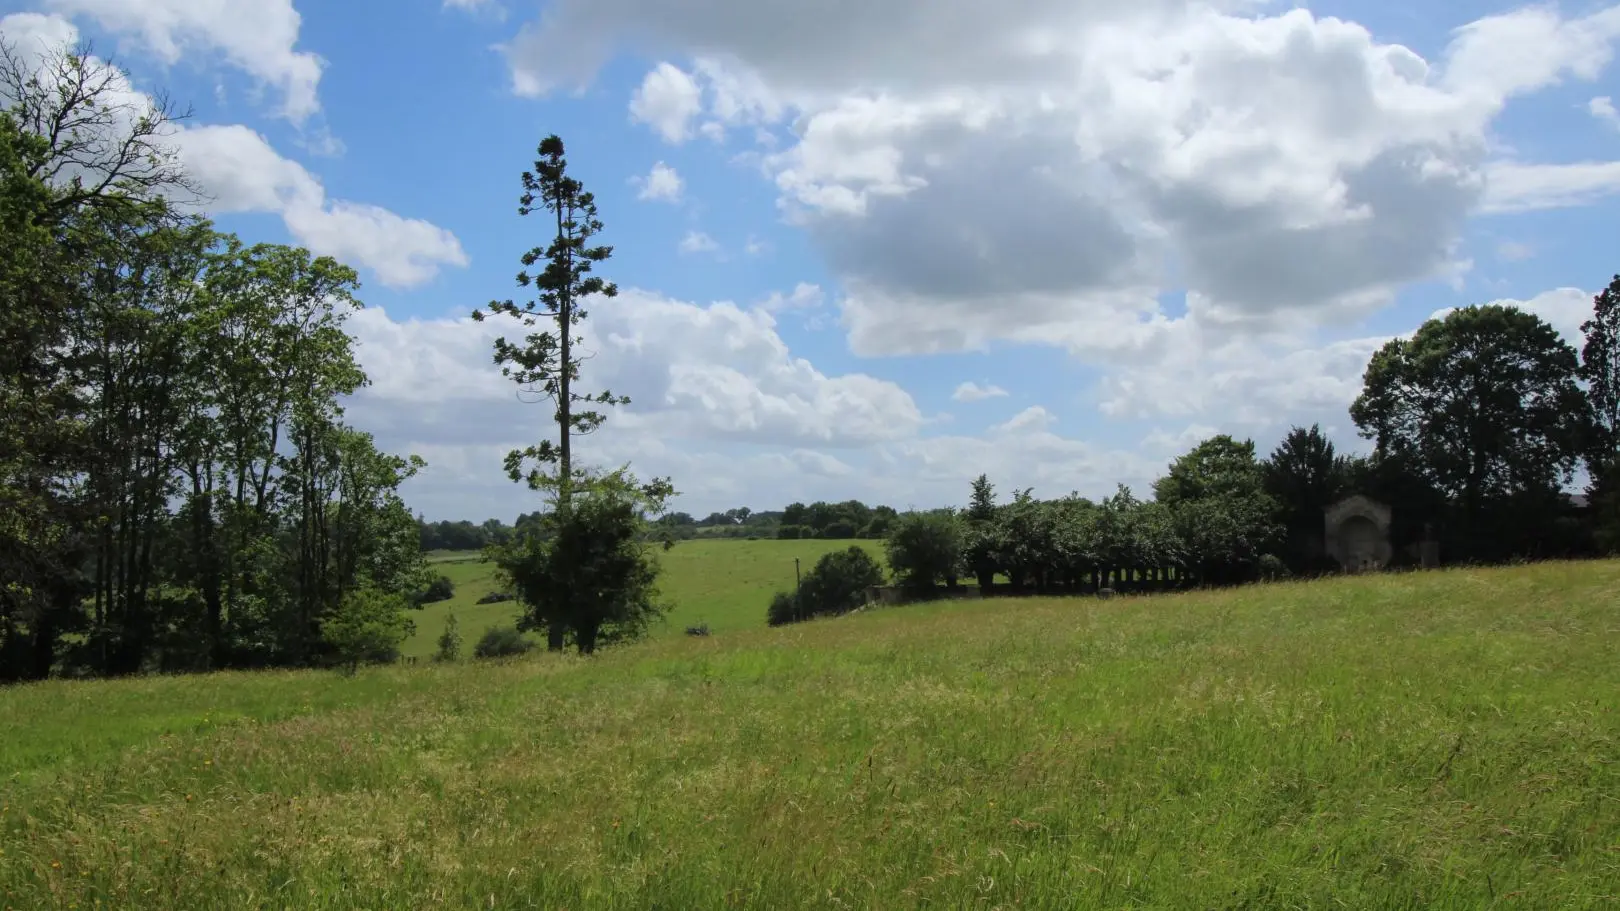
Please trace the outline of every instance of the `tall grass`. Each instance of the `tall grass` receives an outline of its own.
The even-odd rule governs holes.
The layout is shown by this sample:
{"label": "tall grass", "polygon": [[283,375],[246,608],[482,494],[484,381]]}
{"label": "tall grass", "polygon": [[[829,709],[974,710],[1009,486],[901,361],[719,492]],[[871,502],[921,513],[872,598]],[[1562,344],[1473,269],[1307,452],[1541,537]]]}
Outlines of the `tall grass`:
{"label": "tall grass", "polygon": [[506,663],[371,669],[352,679],[313,673],[242,674],[102,683],[48,683],[0,693],[0,906],[104,908],[1288,908],[1603,908],[1620,904],[1620,568],[1609,562],[1371,577],[1157,597],[941,603],[699,640],[667,639],[589,659],[549,656]]}

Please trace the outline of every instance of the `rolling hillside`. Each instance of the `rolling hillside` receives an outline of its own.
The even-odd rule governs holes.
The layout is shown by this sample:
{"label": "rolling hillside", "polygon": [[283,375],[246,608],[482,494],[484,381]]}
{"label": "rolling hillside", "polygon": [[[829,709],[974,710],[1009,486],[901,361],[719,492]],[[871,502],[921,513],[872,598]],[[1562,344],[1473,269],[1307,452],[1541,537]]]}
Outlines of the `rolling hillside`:
{"label": "rolling hillside", "polygon": [[44,684],[0,690],[0,907],[31,908],[1119,908],[1603,908],[1620,901],[1620,562],[1378,576],[1141,598],[999,600],[888,609],[781,629],[745,629],[703,640],[675,636],[587,659],[542,655],[507,663],[380,667],[346,678],[331,673],[279,672]]}

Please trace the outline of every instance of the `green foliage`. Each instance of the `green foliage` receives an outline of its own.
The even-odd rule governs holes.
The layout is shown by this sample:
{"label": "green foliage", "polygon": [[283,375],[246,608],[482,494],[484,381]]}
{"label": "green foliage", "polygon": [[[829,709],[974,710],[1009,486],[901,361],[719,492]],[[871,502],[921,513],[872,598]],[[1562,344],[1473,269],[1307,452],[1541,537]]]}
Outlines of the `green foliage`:
{"label": "green foliage", "polygon": [[857,529],[849,520],[839,520],[830,523],[819,537],[832,540],[842,540],[855,538]]}
{"label": "green foliage", "polygon": [[523,532],[511,545],[494,549],[497,564],[527,609],[521,625],[526,629],[547,629],[554,650],[563,646],[557,630],[569,630],[581,654],[593,653],[598,643],[635,640],[669,608],[657,592],[658,562],[644,533],[673,491],[666,479],[657,479],[643,487],[625,468],[608,474],[576,477],[570,503],[545,515],[535,529]]}
{"label": "green foliage", "polygon": [[1155,500],[1172,507],[1188,502],[1213,498],[1257,496],[1263,489],[1263,474],[1252,440],[1237,441],[1229,435],[1221,434],[1203,441],[1172,463],[1166,475],[1154,483]]}
{"label": "green foliage", "polygon": [[1609,286],[1594,298],[1593,316],[1580,326],[1584,337],[1579,374],[1587,384],[1587,394],[1591,407],[1594,426],[1588,456],[1589,462],[1595,466],[1620,459],[1620,275],[1616,275]]}
{"label": "green foliage", "polygon": [[1274,581],[1286,578],[1292,574],[1282,559],[1272,554],[1263,554],[1258,562],[1258,571],[1261,579],[1267,581]]}
{"label": "green foliage", "polygon": [[1402,460],[1408,468],[1474,514],[1489,500],[1533,489],[1554,490],[1571,475],[1589,437],[1592,412],[1576,380],[1579,367],[1575,351],[1542,319],[1513,307],[1488,305],[1463,308],[1424,323],[1411,339],[1393,339],[1374,355],[1365,374],[1364,390],[1352,406],[1350,414],[1363,436],[1376,441],[1377,453]]}
{"label": "green foliage", "polygon": [[912,511],[901,515],[884,542],[888,564],[903,588],[914,594],[928,593],[939,583],[954,586],[962,569],[965,539],[963,522],[954,510],[945,509],[923,512]]}
{"label": "green foliage", "polygon": [[144,112],[119,75],[90,56],[49,48],[39,79],[21,55],[0,52],[0,93],[11,105],[0,121],[0,399],[0,681],[57,673],[106,674],[308,664],[324,660],[323,628],[344,609],[343,595],[364,587],[414,593],[426,586],[411,519],[396,491],[423,463],[378,452],[371,438],[343,425],[340,400],[367,383],[343,322],[358,304],[354,270],[304,250],[264,243],[250,247],[163,202],[188,184],[167,141],[167,108]]}
{"label": "green foliage", "polygon": [[435,654],[435,659],[442,662],[453,662],[460,659],[463,641],[456,615],[452,612],[447,615],[443,631],[437,641],[437,650]]}
{"label": "green foliage", "polygon": [[[582,395],[574,389],[582,361],[574,352],[576,326],[589,316],[582,305],[590,297],[615,298],[617,287],[594,274],[594,267],[612,257],[612,247],[590,243],[604,229],[593,197],[578,180],[568,175],[563,139],[552,134],[540,142],[533,170],[523,172],[519,214],[525,216],[539,210],[549,213],[556,227],[548,244],[525,252],[516,282],[523,289],[534,288],[535,298],[518,303],[509,300],[489,302],[488,313],[507,315],[529,330],[544,322],[548,327],[530,333],[518,344],[500,336],[495,343],[495,362],[502,366],[502,374],[527,391],[553,401],[559,442],[546,441],[508,454],[505,468],[514,481],[526,479],[533,489],[543,489],[551,465],[558,498],[565,508],[576,478],[571,452],[571,437],[593,432],[607,419],[591,407],[629,404],[629,398],[606,392]],[[546,264],[536,275],[528,271],[542,260]],[[485,312],[474,310],[473,320],[483,321]]]}
{"label": "green foliage", "polygon": [[512,626],[497,626],[489,629],[481,636],[474,649],[474,657],[481,659],[512,657],[526,654],[535,647],[534,643],[525,637],[520,630]]}
{"label": "green foliage", "polygon": [[1323,546],[1325,514],[1327,508],[1352,492],[1351,462],[1337,454],[1334,444],[1323,434],[1319,425],[1314,424],[1309,428],[1293,427],[1262,465],[1263,487],[1278,508],[1277,516],[1287,536],[1286,552],[1295,564],[1304,567]]}
{"label": "green foliage", "polygon": [[877,560],[864,548],[852,546],[844,550],[823,555],[804,578],[799,590],[799,596],[803,605],[814,615],[834,615],[848,612],[864,604],[866,589],[883,583],[883,570]]}
{"label": "green foliage", "polygon": [[805,530],[803,526],[797,525],[783,525],[779,527],[777,537],[783,540],[795,540],[805,536]]}
{"label": "green foliage", "polygon": [[804,602],[794,592],[780,591],[773,595],[767,610],[767,624],[774,627],[811,619],[814,615],[803,607]]}
{"label": "green foliage", "polygon": [[347,593],[340,602],[338,608],[322,625],[322,640],[331,650],[336,661],[351,673],[362,663],[384,663],[397,660],[400,646],[414,631],[414,625],[404,612],[409,608],[403,597],[366,587]]}
{"label": "green foliage", "polygon": [[419,598],[419,603],[426,604],[436,603],[448,600],[454,597],[455,593],[453,582],[449,577],[441,574],[436,576]]}
{"label": "green foliage", "polygon": [[867,589],[883,583],[883,569],[867,550],[858,546],[824,554],[806,575],[795,593],[779,592],[774,595],[767,611],[767,624],[774,626],[807,620],[819,616],[837,616],[856,609],[865,603]]}
{"label": "green foliage", "polygon": [[[1240,442],[1227,435],[1219,435],[1203,441],[1173,463],[1167,475],[1155,483],[1156,501],[1169,509],[1184,565],[1201,581],[1217,585],[1248,581],[1257,573],[1259,558],[1281,540],[1284,530],[1276,520],[1279,506],[1266,491],[1266,470],[1256,457],[1254,443],[1248,439]],[[1316,441],[1301,440],[1308,447]]]}
{"label": "green foliage", "polygon": [[971,522],[987,522],[995,519],[996,509],[994,487],[986,475],[982,474],[972,481],[970,504],[964,517]]}

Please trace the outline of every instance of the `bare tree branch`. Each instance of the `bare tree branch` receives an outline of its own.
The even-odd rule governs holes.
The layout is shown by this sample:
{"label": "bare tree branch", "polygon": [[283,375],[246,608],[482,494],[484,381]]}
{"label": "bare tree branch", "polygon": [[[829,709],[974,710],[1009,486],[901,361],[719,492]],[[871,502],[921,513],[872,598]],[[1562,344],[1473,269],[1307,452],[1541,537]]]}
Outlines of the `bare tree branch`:
{"label": "bare tree branch", "polygon": [[123,72],[110,60],[96,59],[89,43],[42,49],[37,58],[19,51],[15,44],[0,39],[0,101],[22,130],[44,139],[43,148],[29,157],[26,173],[53,186],[60,194],[51,207],[51,216],[58,220],[83,209],[131,202],[154,202],[181,192],[205,197],[185,172],[172,139],[191,110],[180,111],[165,94],[150,96],[135,90]]}

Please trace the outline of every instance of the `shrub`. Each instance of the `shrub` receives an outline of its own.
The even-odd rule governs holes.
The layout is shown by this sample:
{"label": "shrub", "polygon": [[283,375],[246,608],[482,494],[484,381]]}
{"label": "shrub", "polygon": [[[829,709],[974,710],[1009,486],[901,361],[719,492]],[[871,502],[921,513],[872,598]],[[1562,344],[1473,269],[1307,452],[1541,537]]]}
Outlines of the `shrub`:
{"label": "shrub", "polygon": [[1288,577],[1290,572],[1287,566],[1279,557],[1269,553],[1261,556],[1258,562],[1258,570],[1260,578],[1265,581],[1270,581]]}
{"label": "shrub", "polygon": [[344,597],[336,612],[322,624],[321,636],[341,666],[351,675],[362,663],[385,663],[397,660],[399,647],[414,631],[414,625],[403,613],[409,606],[406,598],[367,587],[352,591]]}
{"label": "shrub", "polygon": [[534,648],[534,644],[513,626],[497,626],[486,631],[475,646],[474,653],[475,658],[495,658],[516,656],[525,654]]}
{"label": "shrub", "polygon": [[501,603],[515,600],[514,595],[507,592],[491,592],[477,600],[480,605],[486,604]]}
{"label": "shrub", "polygon": [[801,611],[799,599],[793,593],[782,591],[774,595],[768,607],[767,616],[767,624],[774,627],[809,619],[809,615]]}
{"label": "shrub", "polygon": [[459,630],[459,625],[454,613],[450,613],[447,617],[444,630],[437,642],[438,648],[435,659],[442,662],[453,662],[460,659],[463,640]]}
{"label": "shrub", "polygon": [[821,535],[822,538],[837,540],[856,538],[856,529],[850,521],[838,520],[827,525]]}
{"label": "shrub", "polygon": [[783,525],[778,528],[777,539],[791,540],[803,537],[804,530],[801,526],[795,525]]}
{"label": "shrub", "polygon": [[864,604],[866,589],[883,583],[883,569],[865,549],[853,545],[845,550],[824,555],[806,575],[796,593],[778,592],[768,607],[767,618],[769,625],[776,626],[810,619],[816,616],[830,616],[846,613]]}
{"label": "shrub", "polygon": [[418,603],[423,604],[437,603],[451,599],[454,595],[454,588],[452,580],[443,575],[439,575],[430,583],[428,587],[417,599]]}

